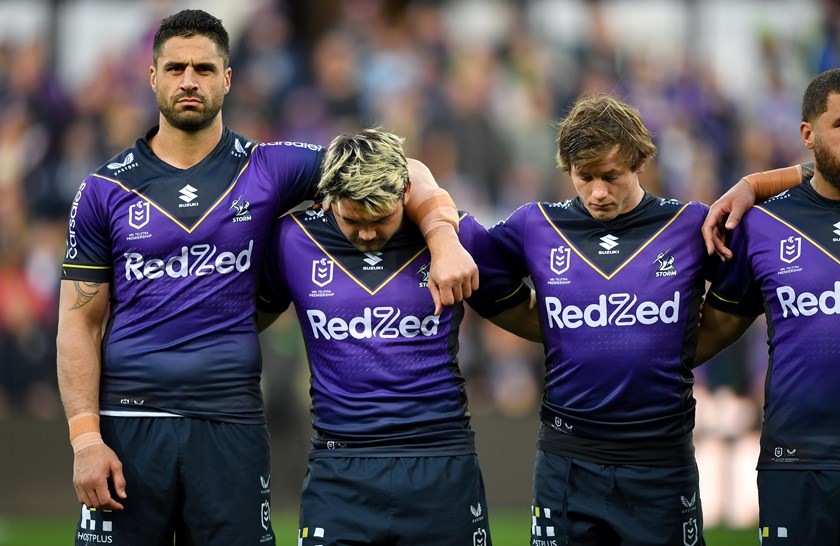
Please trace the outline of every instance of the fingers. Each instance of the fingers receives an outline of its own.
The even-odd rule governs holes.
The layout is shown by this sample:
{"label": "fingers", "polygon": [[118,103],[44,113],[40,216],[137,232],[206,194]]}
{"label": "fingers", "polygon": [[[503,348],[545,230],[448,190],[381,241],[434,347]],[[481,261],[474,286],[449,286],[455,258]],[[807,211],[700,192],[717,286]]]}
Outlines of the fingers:
{"label": "fingers", "polygon": [[73,484],[80,502],[91,508],[98,508],[116,510],[123,510],[123,505],[116,499],[112,497],[108,482],[111,478],[117,496],[123,499],[127,497],[126,490],[126,481],[124,476],[122,464],[114,452],[103,443],[88,447],[76,453],[74,461],[74,475]]}
{"label": "fingers", "polygon": [[704,242],[708,256],[715,252],[716,247],[715,238],[715,225],[709,221],[707,216],[707,219],[701,227],[701,231]]}
{"label": "fingers", "polygon": [[127,498],[126,487],[126,482],[121,462],[117,461],[116,464],[111,464],[111,477],[115,492],[119,498],[123,499]]}
{"label": "fingers", "polygon": [[443,307],[441,300],[440,292],[435,282],[431,281],[427,283],[427,287],[431,293],[435,308],[434,313],[435,316],[438,316],[442,313]]}
{"label": "fingers", "polygon": [[727,218],[725,226],[727,230],[733,230],[740,222],[743,214],[743,210],[734,208],[729,214]]}
{"label": "fingers", "polygon": [[730,249],[725,245],[723,238],[718,236],[715,239],[714,243],[715,247],[715,251],[722,260],[726,261],[732,258],[732,253]]}

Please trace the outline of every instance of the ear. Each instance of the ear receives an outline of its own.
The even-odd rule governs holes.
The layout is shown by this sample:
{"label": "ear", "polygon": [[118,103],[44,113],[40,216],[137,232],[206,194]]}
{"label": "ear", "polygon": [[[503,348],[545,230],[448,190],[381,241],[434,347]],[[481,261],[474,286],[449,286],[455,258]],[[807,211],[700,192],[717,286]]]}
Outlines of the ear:
{"label": "ear", "polygon": [[152,64],[150,67],[150,85],[152,89],[156,92],[156,72],[155,68]]}
{"label": "ear", "polygon": [[637,175],[643,174],[642,173],[646,170],[647,162],[648,161],[644,161],[635,171]]}
{"label": "ear", "polygon": [[229,94],[228,93],[231,87],[232,75],[232,70],[229,66],[225,70],[225,94]]}
{"label": "ear", "polygon": [[814,133],[813,128],[810,122],[803,121],[800,125],[800,131],[803,142],[808,149],[813,149],[814,145]]}
{"label": "ear", "polygon": [[403,202],[404,206],[408,204],[410,195],[411,185],[411,180],[409,179],[406,185],[406,188],[404,194]]}

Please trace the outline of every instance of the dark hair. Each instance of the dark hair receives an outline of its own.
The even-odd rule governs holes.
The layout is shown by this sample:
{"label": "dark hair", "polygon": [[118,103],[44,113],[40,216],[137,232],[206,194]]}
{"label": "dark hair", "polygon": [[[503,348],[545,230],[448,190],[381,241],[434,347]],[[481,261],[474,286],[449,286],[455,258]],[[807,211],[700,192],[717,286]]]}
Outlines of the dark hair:
{"label": "dark hair", "polygon": [[833,93],[840,93],[840,69],[836,68],[821,73],[810,82],[804,94],[802,104],[802,121],[807,122],[812,122],[827,110],[829,95]]}
{"label": "dark hair", "polygon": [[608,94],[581,96],[574,104],[566,118],[556,124],[558,129],[556,158],[559,167],[566,172],[570,172],[572,166],[584,167],[605,159],[615,148],[622,160],[626,161],[631,170],[635,171],[655,155],[656,147],[653,142],[653,135],[644,125],[637,109]]}
{"label": "dark hair", "polygon": [[160,25],[154,37],[153,46],[153,64],[157,67],[157,61],[164,43],[171,38],[176,37],[206,36],[216,44],[220,54],[223,58],[225,69],[228,65],[230,52],[229,36],[221,20],[204,11],[187,9],[174,14],[162,20]]}

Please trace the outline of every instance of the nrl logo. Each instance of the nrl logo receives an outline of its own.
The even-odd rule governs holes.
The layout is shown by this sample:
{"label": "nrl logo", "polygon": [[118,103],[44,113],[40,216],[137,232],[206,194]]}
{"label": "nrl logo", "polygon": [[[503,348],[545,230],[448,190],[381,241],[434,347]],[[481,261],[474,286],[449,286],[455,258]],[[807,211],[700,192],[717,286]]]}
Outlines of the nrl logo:
{"label": "nrl logo", "polygon": [[790,236],[780,241],[780,260],[785,263],[791,264],[800,257],[801,251],[801,237]]}
{"label": "nrl logo", "polygon": [[129,207],[129,218],[128,222],[131,227],[138,230],[148,224],[150,215],[149,203],[141,200]]}
{"label": "nrl logo", "polygon": [[320,287],[324,287],[333,280],[334,262],[326,258],[322,258],[319,260],[313,260],[312,267],[312,280],[314,284]]}
{"label": "nrl logo", "polygon": [[561,245],[557,248],[551,250],[550,257],[550,267],[551,271],[558,275],[559,275],[565,272],[569,269],[571,252],[569,248]]}

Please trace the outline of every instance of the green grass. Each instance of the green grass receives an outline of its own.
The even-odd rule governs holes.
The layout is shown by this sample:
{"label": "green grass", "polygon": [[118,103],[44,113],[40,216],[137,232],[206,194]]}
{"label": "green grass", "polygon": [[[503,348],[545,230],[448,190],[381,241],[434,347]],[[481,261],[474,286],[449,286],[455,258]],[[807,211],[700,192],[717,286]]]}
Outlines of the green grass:
{"label": "green grass", "polygon": [[[0,519],[0,546],[60,546],[73,544],[73,531],[76,521],[64,519],[45,519],[21,518],[19,519]],[[523,515],[518,512],[504,512],[496,511],[491,514],[491,527],[494,546],[527,546],[529,542],[529,526],[528,515]],[[707,546],[758,546],[757,533],[756,529],[734,530],[719,528],[705,530]],[[273,524],[278,540],[278,546],[297,546],[297,523],[295,514],[285,512],[273,514]]]}

